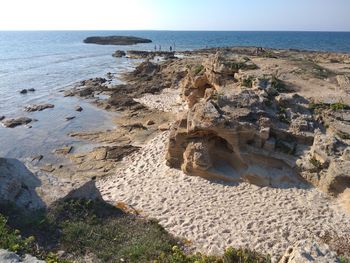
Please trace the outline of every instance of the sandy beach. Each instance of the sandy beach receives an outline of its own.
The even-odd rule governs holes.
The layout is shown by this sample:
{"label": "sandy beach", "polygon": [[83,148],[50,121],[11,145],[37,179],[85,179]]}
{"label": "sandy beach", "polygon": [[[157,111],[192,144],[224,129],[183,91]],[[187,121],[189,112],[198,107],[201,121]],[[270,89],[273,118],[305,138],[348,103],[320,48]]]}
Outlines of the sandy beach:
{"label": "sandy beach", "polygon": [[[156,219],[168,231],[176,236],[186,239],[192,249],[206,253],[219,254],[228,247],[246,247],[264,253],[272,255],[274,261],[278,260],[288,247],[298,241],[307,239],[316,240],[327,232],[334,232],[341,236],[350,235],[350,217],[341,205],[316,189],[310,186],[299,188],[281,188],[259,187],[248,183],[230,184],[209,181],[198,177],[189,176],[178,170],[169,168],[165,163],[165,158],[168,132],[162,132],[144,146],[140,151],[124,159],[121,164],[122,168],[117,170],[115,176],[102,179],[97,184],[104,199],[111,204],[124,203],[137,211],[143,216]],[[161,95],[147,95],[138,100],[150,107],[156,107],[160,110],[168,110],[165,106],[158,103],[167,97],[167,105],[175,105],[178,100],[178,90],[165,90]]]}

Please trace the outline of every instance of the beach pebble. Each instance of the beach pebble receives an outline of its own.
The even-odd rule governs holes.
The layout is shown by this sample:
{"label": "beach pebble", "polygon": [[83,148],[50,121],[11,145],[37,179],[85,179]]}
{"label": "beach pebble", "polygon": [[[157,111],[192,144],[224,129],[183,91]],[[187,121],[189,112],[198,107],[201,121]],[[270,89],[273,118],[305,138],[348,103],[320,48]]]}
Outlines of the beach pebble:
{"label": "beach pebble", "polygon": [[77,106],[76,105],[75,110],[79,112],[83,111],[83,108],[81,106]]}
{"label": "beach pebble", "polygon": [[147,126],[152,125],[153,125],[156,123],[152,120],[148,120],[146,123],[146,125],[149,125]]}

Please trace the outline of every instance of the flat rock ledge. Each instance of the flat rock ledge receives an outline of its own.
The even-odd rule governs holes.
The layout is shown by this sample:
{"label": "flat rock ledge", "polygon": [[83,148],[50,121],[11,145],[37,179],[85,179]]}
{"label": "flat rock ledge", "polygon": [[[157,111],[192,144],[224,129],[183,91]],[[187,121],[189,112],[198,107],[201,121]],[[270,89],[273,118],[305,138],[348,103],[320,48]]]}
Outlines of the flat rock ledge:
{"label": "flat rock ledge", "polygon": [[109,45],[132,45],[142,43],[150,43],[153,41],[151,40],[137,37],[129,36],[92,36],[94,37],[89,37],[84,40],[84,43],[90,44]]}

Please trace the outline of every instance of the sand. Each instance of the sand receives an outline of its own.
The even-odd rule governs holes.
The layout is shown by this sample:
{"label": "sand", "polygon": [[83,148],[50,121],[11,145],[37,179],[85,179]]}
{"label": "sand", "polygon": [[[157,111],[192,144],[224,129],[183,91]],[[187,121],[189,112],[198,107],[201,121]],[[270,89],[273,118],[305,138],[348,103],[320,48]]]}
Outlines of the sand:
{"label": "sand", "polygon": [[[166,148],[168,132],[162,132],[144,146],[140,151],[125,158],[122,162],[122,167],[117,170],[115,176],[103,178],[96,183],[104,199],[113,204],[123,202],[135,209],[142,215],[151,218],[157,219],[162,226],[173,235],[190,241],[190,245],[194,250],[210,254],[221,254],[226,247],[247,247],[262,253],[271,254],[275,263],[288,247],[297,241],[317,238],[327,231],[333,231],[340,235],[350,235],[350,216],[341,204],[323,194],[313,187],[295,188],[279,188],[259,187],[245,183],[230,185],[218,182],[211,182],[202,178],[189,176],[178,170],[169,168],[165,163]],[[146,96],[140,100],[150,107],[159,107],[161,99],[168,95],[168,102],[176,100],[176,92],[164,91],[161,95]],[[162,106],[163,111],[167,106]]]}

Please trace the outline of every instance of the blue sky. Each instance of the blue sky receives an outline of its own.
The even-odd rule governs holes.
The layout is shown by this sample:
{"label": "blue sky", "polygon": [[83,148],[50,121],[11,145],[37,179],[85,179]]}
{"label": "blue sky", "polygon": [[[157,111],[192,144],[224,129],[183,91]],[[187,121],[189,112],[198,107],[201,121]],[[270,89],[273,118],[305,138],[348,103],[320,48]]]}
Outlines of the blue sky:
{"label": "blue sky", "polygon": [[294,30],[317,31],[350,31],[350,0],[1,0],[0,19],[0,30],[43,29],[108,29],[143,30],[147,29],[164,30]]}

